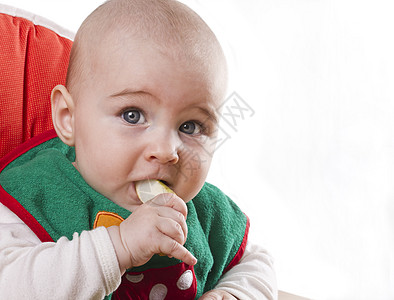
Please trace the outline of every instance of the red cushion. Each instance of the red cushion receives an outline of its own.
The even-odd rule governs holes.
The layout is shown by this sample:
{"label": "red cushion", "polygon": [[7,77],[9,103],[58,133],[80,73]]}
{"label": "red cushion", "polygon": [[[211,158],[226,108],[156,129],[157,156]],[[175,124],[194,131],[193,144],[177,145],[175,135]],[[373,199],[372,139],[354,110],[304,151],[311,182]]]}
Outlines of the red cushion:
{"label": "red cushion", "polygon": [[51,119],[50,102],[50,94],[53,87],[58,84],[64,84],[70,51],[72,44],[71,40],[61,36],[44,26],[35,24],[26,18],[0,13],[0,135],[0,158],[26,140],[53,127]]}

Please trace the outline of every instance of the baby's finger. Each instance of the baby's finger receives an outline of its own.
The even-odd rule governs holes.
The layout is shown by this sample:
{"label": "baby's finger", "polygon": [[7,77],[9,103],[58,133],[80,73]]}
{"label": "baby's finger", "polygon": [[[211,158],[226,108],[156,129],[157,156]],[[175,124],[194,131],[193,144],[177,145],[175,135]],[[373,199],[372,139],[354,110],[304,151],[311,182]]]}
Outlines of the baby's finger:
{"label": "baby's finger", "polygon": [[181,213],[180,212],[168,207],[161,207],[158,212],[159,217],[160,217],[164,219],[170,219],[178,223],[181,227],[183,231],[185,238],[186,239],[188,231],[186,220],[183,214]]}
{"label": "baby's finger", "polygon": [[163,239],[164,239],[160,247],[160,252],[164,253],[169,256],[174,257],[182,261],[191,266],[196,264],[197,263],[197,259],[183,246],[179,243],[172,239],[164,235]]}
{"label": "baby's finger", "polygon": [[166,206],[172,208],[181,213],[185,216],[186,219],[187,215],[187,207],[185,203],[181,198],[174,194],[169,193],[165,193],[157,196],[152,200],[151,201],[152,204],[162,206]]}
{"label": "baby's finger", "polygon": [[186,236],[184,230],[184,229],[180,224],[175,221],[171,219],[164,219],[164,220],[160,222],[156,225],[158,230],[163,234],[167,236],[176,241],[182,245],[186,242]]}

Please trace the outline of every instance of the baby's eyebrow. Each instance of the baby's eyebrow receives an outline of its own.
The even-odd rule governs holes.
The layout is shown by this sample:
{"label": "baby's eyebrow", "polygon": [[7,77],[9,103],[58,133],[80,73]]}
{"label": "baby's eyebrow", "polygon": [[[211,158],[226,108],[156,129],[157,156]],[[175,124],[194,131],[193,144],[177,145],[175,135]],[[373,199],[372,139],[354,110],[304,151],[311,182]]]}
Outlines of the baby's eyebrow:
{"label": "baby's eyebrow", "polygon": [[201,108],[200,106],[196,108],[199,109],[203,113],[208,116],[208,118],[216,124],[218,124],[219,121],[217,115],[216,110],[212,110],[208,108],[202,107]]}
{"label": "baby's eyebrow", "polygon": [[110,95],[111,98],[122,97],[122,96],[135,95],[149,94],[149,93],[139,90],[125,89],[121,91]]}

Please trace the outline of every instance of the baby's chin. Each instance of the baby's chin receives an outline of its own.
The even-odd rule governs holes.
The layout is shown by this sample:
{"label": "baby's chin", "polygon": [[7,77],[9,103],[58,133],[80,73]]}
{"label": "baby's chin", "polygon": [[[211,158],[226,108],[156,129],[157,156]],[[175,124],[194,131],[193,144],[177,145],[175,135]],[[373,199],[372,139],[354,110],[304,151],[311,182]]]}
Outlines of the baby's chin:
{"label": "baby's chin", "polygon": [[103,196],[104,196],[114,203],[123,208],[132,212],[136,209],[141,205],[143,204],[135,193],[135,190],[133,189],[134,192],[129,193],[125,193],[122,195],[119,194],[115,195],[107,195],[103,194]]}
{"label": "baby's chin", "polygon": [[137,200],[132,199],[134,200],[122,201],[111,201],[123,208],[131,212],[135,211],[137,208],[143,204],[139,199]]}
{"label": "baby's chin", "polygon": [[190,191],[186,193],[181,193],[181,195],[177,195],[186,203],[187,203],[194,199],[194,197],[198,194],[201,189],[197,189],[197,191],[193,191],[193,192]]}

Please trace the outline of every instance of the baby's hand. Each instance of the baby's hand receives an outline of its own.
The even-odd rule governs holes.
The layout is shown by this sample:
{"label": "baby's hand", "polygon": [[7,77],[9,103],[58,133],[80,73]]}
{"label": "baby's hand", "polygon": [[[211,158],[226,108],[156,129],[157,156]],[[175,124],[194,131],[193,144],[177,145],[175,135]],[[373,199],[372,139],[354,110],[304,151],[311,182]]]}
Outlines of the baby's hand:
{"label": "baby's hand", "polygon": [[210,291],[209,291],[202,295],[199,299],[200,300],[237,300],[237,298],[225,291],[217,289],[216,291],[215,289]]}
{"label": "baby's hand", "polygon": [[186,241],[187,235],[187,227],[186,223],[187,209],[186,204],[179,197],[174,194],[160,194],[152,200],[147,202],[139,207],[125,220],[119,226],[113,226],[108,229],[117,254],[119,263],[122,273],[127,269],[145,264],[155,254],[160,253],[164,253],[170,257],[174,257],[183,261],[187,264],[192,265],[196,264],[197,260],[183,245]]}

